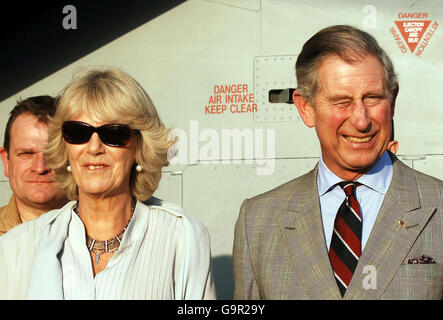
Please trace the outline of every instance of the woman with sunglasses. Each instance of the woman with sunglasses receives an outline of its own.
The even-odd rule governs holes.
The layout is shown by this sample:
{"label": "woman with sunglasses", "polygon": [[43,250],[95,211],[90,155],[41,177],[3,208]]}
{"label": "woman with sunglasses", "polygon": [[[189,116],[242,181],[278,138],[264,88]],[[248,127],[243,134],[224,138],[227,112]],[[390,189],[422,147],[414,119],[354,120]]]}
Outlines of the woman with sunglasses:
{"label": "woman with sunglasses", "polygon": [[0,298],[23,299],[207,299],[216,298],[211,273],[209,236],[205,227],[177,206],[151,198],[161,178],[161,168],[167,165],[167,151],[173,142],[167,140],[168,133],[148,95],[134,79],[125,73],[112,69],[103,71],[92,70],[74,79],[62,92],[48,134],[47,163],[54,170],[61,187],[72,201],[61,209],[52,211],[29,223],[22,224],[0,238]]}

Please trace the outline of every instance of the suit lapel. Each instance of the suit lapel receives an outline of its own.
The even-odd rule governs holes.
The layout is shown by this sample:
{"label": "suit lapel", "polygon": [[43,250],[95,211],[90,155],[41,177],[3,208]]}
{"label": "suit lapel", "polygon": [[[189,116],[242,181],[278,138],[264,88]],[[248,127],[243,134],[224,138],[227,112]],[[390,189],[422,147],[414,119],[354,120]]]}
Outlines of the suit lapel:
{"label": "suit lapel", "polygon": [[[392,181],[384,200],[369,238],[344,298],[349,299],[380,299],[405,259],[412,245],[435,210],[435,208],[421,208],[420,197],[416,179],[413,171],[394,157],[393,162],[394,169]],[[369,285],[367,281],[371,278],[377,280]],[[375,285],[375,289],[370,285]]]}
{"label": "suit lapel", "polygon": [[293,187],[289,201],[274,212],[279,223],[281,231],[287,242],[298,277],[309,292],[311,299],[342,299],[333,273],[328,254],[324,234],[316,181],[318,167],[316,166],[313,170],[304,176],[298,184]]}

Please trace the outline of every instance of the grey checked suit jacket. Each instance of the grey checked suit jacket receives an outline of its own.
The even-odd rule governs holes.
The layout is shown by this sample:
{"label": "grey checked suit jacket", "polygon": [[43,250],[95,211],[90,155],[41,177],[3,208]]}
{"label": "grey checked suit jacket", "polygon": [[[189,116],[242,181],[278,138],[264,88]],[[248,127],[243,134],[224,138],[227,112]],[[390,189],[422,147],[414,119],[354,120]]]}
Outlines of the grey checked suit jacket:
{"label": "grey checked suit jacket", "polygon": [[[317,165],[312,171],[300,177],[263,194],[244,201],[236,224],[233,255],[234,265],[235,299],[342,299],[329,260],[322,224],[316,178]],[[393,162],[393,178],[365,248],[343,299],[443,299],[443,181],[426,175],[409,168],[391,154]],[[436,260],[436,264],[408,264],[408,259],[419,257],[424,254]],[[403,225],[398,221],[405,221]]]}

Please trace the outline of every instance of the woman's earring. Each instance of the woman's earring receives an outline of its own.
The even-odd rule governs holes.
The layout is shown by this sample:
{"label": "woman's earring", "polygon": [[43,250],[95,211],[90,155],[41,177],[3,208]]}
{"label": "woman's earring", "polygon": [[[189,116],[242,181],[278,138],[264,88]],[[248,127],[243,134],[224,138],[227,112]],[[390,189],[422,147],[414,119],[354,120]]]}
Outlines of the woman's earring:
{"label": "woman's earring", "polygon": [[142,169],[141,165],[137,164],[136,168],[135,168],[137,172],[141,172],[142,170]]}
{"label": "woman's earring", "polygon": [[70,165],[69,161],[67,161],[67,167],[66,168],[67,172],[71,173],[72,171],[72,169]]}

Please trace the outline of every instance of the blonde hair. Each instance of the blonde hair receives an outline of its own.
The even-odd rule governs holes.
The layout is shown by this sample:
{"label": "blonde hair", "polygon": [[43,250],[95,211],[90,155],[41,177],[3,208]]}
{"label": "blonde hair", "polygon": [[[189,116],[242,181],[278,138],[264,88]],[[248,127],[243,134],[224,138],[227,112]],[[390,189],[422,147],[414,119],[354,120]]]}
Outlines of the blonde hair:
{"label": "blonde hair", "polygon": [[150,197],[157,188],[161,177],[161,169],[169,164],[167,158],[167,151],[174,142],[168,140],[168,130],[161,121],[153,103],[147,93],[136,80],[124,72],[116,69],[101,70],[95,69],[80,74],[71,81],[63,90],[58,100],[56,113],[50,123],[48,134],[48,145],[46,149],[46,158],[48,166],[54,171],[60,187],[64,190],[69,199],[78,200],[78,188],[71,173],[67,172],[68,155],[62,133],[62,124],[81,113],[93,116],[94,120],[125,124],[141,133],[137,135],[136,162],[144,169],[140,172],[136,172],[134,163],[131,173],[130,182],[131,194],[142,201]]}

